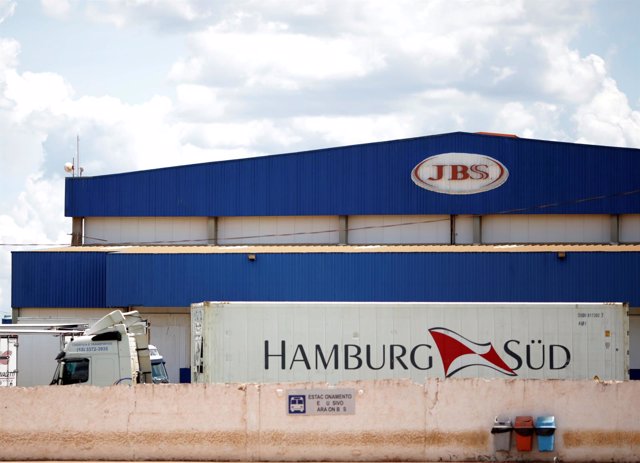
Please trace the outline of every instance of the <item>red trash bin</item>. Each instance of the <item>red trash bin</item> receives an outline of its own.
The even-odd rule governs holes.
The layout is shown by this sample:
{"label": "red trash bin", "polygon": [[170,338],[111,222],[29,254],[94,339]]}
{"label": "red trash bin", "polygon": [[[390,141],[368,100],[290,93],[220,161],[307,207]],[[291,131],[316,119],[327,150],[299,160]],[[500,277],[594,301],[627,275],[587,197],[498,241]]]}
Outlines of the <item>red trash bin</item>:
{"label": "red trash bin", "polygon": [[516,443],[516,447],[518,451],[531,451],[532,447],[534,431],[533,416],[517,416],[515,419],[514,428]]}

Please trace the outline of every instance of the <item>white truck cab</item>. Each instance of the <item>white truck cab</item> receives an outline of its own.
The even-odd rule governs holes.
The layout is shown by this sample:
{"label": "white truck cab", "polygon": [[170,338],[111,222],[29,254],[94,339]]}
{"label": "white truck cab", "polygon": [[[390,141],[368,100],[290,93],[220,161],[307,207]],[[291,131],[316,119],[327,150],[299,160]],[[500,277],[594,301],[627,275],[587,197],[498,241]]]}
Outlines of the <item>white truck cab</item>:
{"label": "white truck cab", "polygon": [[163,356],[159,352],[156,346],[149,344],[148,348],[149,348],[151,363],[152,375],[152,379],[154,384],[163,383],[169,383],[168,373],[167,372],[165,362]]}
{"label": "white truck cab", "polygon": [[[147,322],[141,318],[137,311],[129,312],[114,311],[101,319],[79,336],[71,339],[57,357],[58,364],[51,385],[83,384],[101,386],[142,383],[168,382],[164,361],[155,346],[149,346],[147,340]],[[151,366],[156,362],[156,367]]]}

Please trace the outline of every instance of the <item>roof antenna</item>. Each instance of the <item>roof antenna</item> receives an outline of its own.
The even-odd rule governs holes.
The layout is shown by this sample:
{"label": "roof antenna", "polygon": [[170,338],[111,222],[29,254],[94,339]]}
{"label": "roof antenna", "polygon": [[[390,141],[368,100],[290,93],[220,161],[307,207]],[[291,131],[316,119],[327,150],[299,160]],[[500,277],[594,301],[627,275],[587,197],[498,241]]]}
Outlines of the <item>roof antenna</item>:
{"label": "roof antenna", "polygon": [[[67,173],[71,173],[74,178],[76,175],[76,169],[75,162],[76,158],[74,157],[72,162],[68,162],[64,164],[64,169]],[[76,142],[76,154],[78,165],[78,176],[81,177],[84,170],[80,165],[79,141],[79,135],[77,135]]]}
{"label": "roof antenna", "polygon": [[84,169],[81,166],[80,161],[79,142],[79,134],[77,134],[77,141],[76,146],[78,165],[78,176],[81,177]]}

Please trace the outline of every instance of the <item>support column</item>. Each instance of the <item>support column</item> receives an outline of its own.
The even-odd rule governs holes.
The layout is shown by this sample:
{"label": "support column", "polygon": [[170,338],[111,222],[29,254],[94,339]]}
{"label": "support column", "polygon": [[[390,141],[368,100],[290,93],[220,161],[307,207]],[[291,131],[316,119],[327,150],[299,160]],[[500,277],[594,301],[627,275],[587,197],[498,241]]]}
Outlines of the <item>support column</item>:
{"label": "support column", "polygon": [[450,244],[456,244],[456,226],[455,228],[456,222],[456,215],[450,215]]}
{"label": "support column", "polygon": [[83,246],[83,240],[84,232],[83,234],[84,218],[82,217],[72,217],[72,231],[71,246]]}
{"label": "support column", "polygon": [[615,214],[614,214],[610,216],[610,243],[614,244],[618,244],[619,242],[619,230],[620,232],[619,223],[619,215]]}
{"label": "support column", "polygon": [[348,216],[344,215],[339,215],[339,232],[338,243],[344,245],[348,245]]}
{"label": "support column", "polygon": [[207,217],[207,245],[218,245],[218,217]]}
{"label": "support column", "polygon": [[473,216],[473,244],[482,244],[482,216]]}

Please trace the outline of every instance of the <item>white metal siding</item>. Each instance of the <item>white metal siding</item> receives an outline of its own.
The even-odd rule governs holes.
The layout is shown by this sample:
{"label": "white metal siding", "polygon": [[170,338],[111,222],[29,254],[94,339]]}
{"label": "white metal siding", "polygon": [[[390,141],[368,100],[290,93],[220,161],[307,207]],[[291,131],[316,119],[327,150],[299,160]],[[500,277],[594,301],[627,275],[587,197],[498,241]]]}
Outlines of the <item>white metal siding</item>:
{"label": "white metal siding", "polygon": [[[191,311],[202,311],[203,317],[193,324],[192,331],[202,326],[204,369],[197,382],[255,382],[326,381],[409,378],[420,383],[427,377],[445,377],[445,361],[429,330],[440,329],[464,338],[477,348],[469,348],[469,354],[453,355],[454,368],[447,373],[459,377],[508,377],[495,362],[484,363],[480,355],[489,353],[488,342],[495,348],[494,354],[515,371],[516,377],[554,379],[625,379],[628,375],[628,325],[623,304],[550,304],[454,303],[381,303],[231,302],[194,304]],[[391,346],[405,347],[405,353],[419,345],[418,363],[426,368],[393,366]],[[327,355],[334,346],[339,366],[318,364],[315,344]],[[347,362],[358,363],[347,351],[347,345],[359,349],[360,366],[347,366]],[[551,346],[556,346],[555,366],[551,364]],[[514,352],[519,352],[520,360],[508,354],[507,343]],[[364,364],[367,346],[371,348],[370,363]],[[429,368],[427,359],[433,360]]]}
{"label": "white metal siding", "polygon": [[57,365],[55,358],[61,349],[60,338],[52,335],[19,335],[17,359],[18,368],[17,381],[17,386],[24,387],[40,385],[48,385],[51,381]]}
{"label": "white metal siding", "polygon": [[630,335],[629,343],[630,349],[630,368],[635,369],[640,369],[640,311],[636,309],[635,314],[629,317]]}
{"label": "white metal siding", "polygon": [[349,230],[348,235],[349,244],[449,244],[451,239],[450,220],[449,215],[387,215],[383,216],[349,216],[348,221]]}
{"label": "white metal siding", "polygon": [[179,373],[180,368],[189,368],[190,364],[190,313],[177,314],[173,314],[149,314],[143,316],[151,323],[150,336],[150,344],[156,345],[165,360],[170,383],[178,383],[180,378]]}
{"label": "white metal siding", "polygon": [[131,243],[166,244],[207,244],[207,217],[87,217],[84,222],[84,244],[108,244]]}
{"label": "white metal siding", "polygon": [[455,217],[455,244],[474,244],[473,235],[473,216],[467,216],[459,215]]}
{"label": "white metal siding", "polygon": [[619,241],[622,243],[640,243],[640,214],[629,214],[627,215],[621,215],[619,218]]}
{"label": "white metal siding", "polygon": [[[612,238],[610,215],[491,215],[482,217],[482,242],[487,244],[510,243],[609,243]],[[272,217],[259,216],[253,217],[220,217],[217,224],[218,244],[224,245],[247,244],[339,244],[339,216],[302,216]],[[207,217],[142,218],[94,217],[85,219],[85,244],[147,243],[152,244],[209,244]],[[385,215],[381,216],[348,216],[348,244],[449,244],[451,239],[450,215]],[[623,243],[640,243],[640,214],[620,215],[619,222],[619,241]],[[474,242],[473,227],[473,216],[456,216],[455,244],[470,244]]]}
{"label": "white metal siding", "polygon": [[263,217],[222,217],[218,219],[218,243],[222,245],[247,244],[337,244],[339,239],[339,216],[309,216]]}
{"label": "white metal siding", "polygon": [[495,215],[482,217],[482,242],[487,244],[510,243],[609,243],[611,239],[611,219],[609,215]]}

